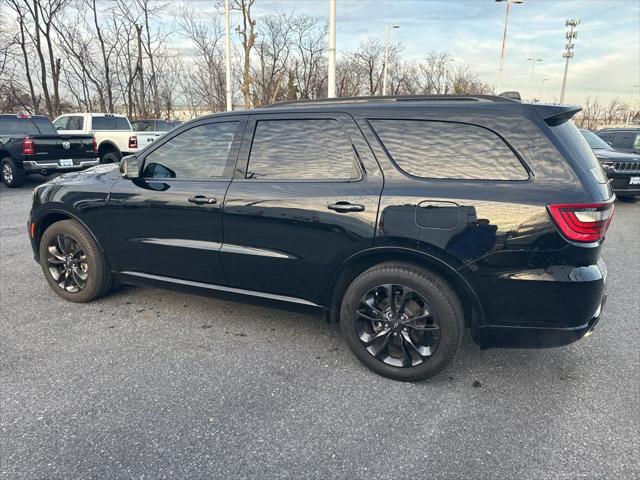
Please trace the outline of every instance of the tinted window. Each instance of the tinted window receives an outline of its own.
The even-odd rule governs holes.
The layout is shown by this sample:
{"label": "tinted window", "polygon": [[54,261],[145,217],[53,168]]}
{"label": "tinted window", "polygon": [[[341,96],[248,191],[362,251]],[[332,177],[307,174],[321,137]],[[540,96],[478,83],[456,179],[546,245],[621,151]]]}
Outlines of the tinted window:
{"label": "tinted window", "polygon": [[506,144],[494,133],[481,127],[465,124],[417,120],[371,120],[370,123],[392,158],[399,168],[411,175],[420,177],[442,179],[511,180],[526,180],[528,175],[522,164]]}
{"label": "tinted window", "polygon": [[159,119],[156,123],[155,127],[155,131],[168,131],[172,129],[179,124],[175,123],[177,122],[172,122],[160,120]]}
{"label": "tinted window", "polygon": [[30,134],[35,135],[41,133],[31,117],[23,118],[19,118],[16,116],[10,115],[12,116],[0,116],[0,135],[23,135]]}
{"label": "tinted window", "polygon": [[572,121],[568,121],[559,125],[551,127],[552,132],[567,150],[569,154],[575,161],[575,165],[589,174],[593,176],[598,183],[606,183],[608,180],[601,167],[591,148],[583,136]]}
{"label": "tinted window", "polygon": [[612,150],[612,147],[604,140],[592,132],[588,130],[580,129],[580,131],[589,145],[593,149],[599,149]]}
{"label": "tinted window", "polygon": [[41,134],[52,135],[56,135],[57,132],[52,123],[48,118],[44,117],[32,117],[31,119]]}
{"label": "tinted window", "polygon": [[130,126],[126,118],[120,117],[103,117],[92,117],[92,130],[130,130]]}
{"label": "tinted window", "polygon": [[204,179],[214,178],[223,176],[229,153],[238,122],[224,122],[207,124],[194,127],[174,137],[146,156],[143,176],[149,178]]}
{"label": "tinted window", "polygon": [[331,119],[311,119],[297,120],[265,120],[257,122],[252,144],[246,178],[266,180],[348,180],[358,177],[351,145],[337,120]]}
{"label": "tinted window", "polygon": [[633,132],[619,132],[615,134],[613,142],[613,146],[616,147],[628,149],[632,149],[634,145],[636,134]]}

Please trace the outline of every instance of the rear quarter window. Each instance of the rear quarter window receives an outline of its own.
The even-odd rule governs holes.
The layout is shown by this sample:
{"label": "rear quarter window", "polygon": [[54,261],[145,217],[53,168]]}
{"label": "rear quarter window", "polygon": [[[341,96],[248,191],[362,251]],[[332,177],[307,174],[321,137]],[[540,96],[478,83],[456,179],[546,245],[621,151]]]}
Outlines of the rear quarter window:
{"label": "rear quarter window", "polygon": [[529,179],[528,172],[512,150],[497,134],[485,128],[469,124],[423,120],[379,119],[370,119],[369,123],[392,159],[399,169],[412,176],[433,179],[484,180],[515,180],[520,181]]}

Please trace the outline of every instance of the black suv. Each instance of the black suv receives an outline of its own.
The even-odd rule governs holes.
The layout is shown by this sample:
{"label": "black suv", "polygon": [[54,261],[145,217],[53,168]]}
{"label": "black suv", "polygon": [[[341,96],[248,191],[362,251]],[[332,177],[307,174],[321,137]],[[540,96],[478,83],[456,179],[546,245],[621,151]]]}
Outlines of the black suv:
{"label": "black suv", "polygon": [[51,287],[66,300],[84,303],[108,292],[115,282],[247,295],[324,308],[340,325],[350,349],[367,366],[382,375],[408,381],[428,378],[447,366],[461,342],[465,325],[482,347],[523,345],[536,347],[565,345],[590,333],[599,318],[604,301],[606,269],[598,254],[613,213],[614,197],[600,164],[571,119],[579,107],[530,104],[494,96],[439,96],[301,101],[250,111],[219,114],[184,123],[136,156],[124,157],[119,168],[107,164],[85,172],[66,174],[36,188],[28,227],[33,250]]}

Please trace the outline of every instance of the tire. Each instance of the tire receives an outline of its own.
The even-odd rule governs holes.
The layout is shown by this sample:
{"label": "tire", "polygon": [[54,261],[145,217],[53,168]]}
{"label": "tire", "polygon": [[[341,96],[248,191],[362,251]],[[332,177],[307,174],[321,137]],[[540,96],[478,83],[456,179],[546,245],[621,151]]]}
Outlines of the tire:
{"label": "tire", "polygon": [[16,164],[14,160],[8,157],[0,159],[0,177],[7,187],[12,188],[17,188],[22,186],[25,181],[25,174]]}
{"label": "tire", "polygon": [[[398,381],[420,381],[436,375],[450,363],[462,341],[464,329],[464,314],[459,299],[449,284],[440,276],[412,265],[400,263],[383,263],[370,268],[355,279],[349,286],[343,298],[340,311],[341,328],[348,345],[357,358],[366,366],[378,374]],[[392,297],[397,299],[408,298],[405,308],[384,307]],[[389,312],[388,315],[399,314],[404,311],[407,318],[389,320],[383,312]],[[378,315],[373,309],[377,310],[382,316]]]}
{"label": "tire", "polygon": [[106,164],[117,163],[121,161],[122,156],[119,152],[115,151],[108,151],[108,152],[104,154],[101,158],[100,163],[102,164]]}
{"label": "tire", "polygon": [[[64,220],[53,224],[43,233],[39,248],[41,266],[46,279],[51,287],[60,297],[71,302],[82,303],[89,302],[109,291],[112,284],[112,278],[105,258],[94,239],[84,226],[75,220]],[[63,272],[69,266],[69,276]],[[74,256],[69,262],[69,254]]]}

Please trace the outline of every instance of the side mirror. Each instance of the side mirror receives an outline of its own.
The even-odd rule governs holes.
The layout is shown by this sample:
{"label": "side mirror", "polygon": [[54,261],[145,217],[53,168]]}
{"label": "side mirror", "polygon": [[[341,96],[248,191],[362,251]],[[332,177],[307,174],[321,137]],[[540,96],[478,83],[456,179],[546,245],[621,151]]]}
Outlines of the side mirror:
{"label": "side mirror", "polygon": [[139,178],[140,174],[140,167],[139,160],[136,155],[130,155],[122,158],[120,162],[120,171],[123,177],[129,179],[134,179]]}

